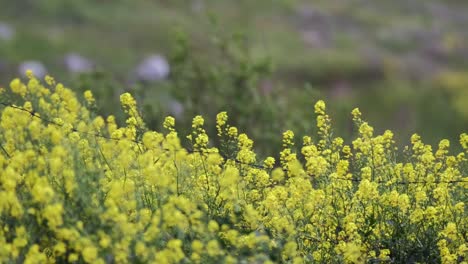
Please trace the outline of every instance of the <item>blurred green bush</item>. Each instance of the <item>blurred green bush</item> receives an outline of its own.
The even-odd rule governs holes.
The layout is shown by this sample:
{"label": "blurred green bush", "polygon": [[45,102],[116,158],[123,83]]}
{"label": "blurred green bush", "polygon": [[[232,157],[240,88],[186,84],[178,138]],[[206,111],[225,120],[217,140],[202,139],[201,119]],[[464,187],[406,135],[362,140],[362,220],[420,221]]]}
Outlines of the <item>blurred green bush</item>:
{"label": "blurred green bush", "polygon": [[[422,3],[413,6],[404,1],[391,2],[386,0],[358,6],[339,0],[315,2],[311,4],[306,1],[128,1],[90,1],[24,0],[12,1],[0,0],[2,18],[17,29],[14,39],[0,44],[0,82],[7,83],[16,73],[15,67],[23,61],[31,59],[42,61],[50,72],[70,86],[82,91],[91,89],[97,98],[100,114],[114,113],[119,94],[127,90],[136,94],[144,117],[151,128],[159,129],[165,115],[178,115],[178,131],[188,131],[193,115],[203,114],[209,123],[219,111],[225,110],[234,118],[233,122],[254,138],[259,154],[277,153],[281,134],[285,128],[292,128],[298,135],[313,134],[311,102],[325,98],[329,101],[337,132],[347,139],[353,133],[348,114],[354,105],[358,105],[379,132],[389,129],[399,131],[395,138],[402,139],[415,132],[421,133],[428,142],[433,144],[443,137],[453,140],[468,127],[466,75],[468,64],[463,59],[464,23],[458,21],[456,16],[434,16],[435,12],[440,12],[437,6],[432,9]],[[167,80],[153,83],[136,82],[132,77],[132,70],[139,60],[155,51],[167,55],[171,68],[171,74]],[[96,71],[79,75],[70,74],[64,69],[62,61],[64,54],[75,51],[93,59],[97,64]],[[304,32],[327,32],[323,47],[311,46],[304,41]],[[462,2],[435,1],[452,13],[466,9]],[[438,22],[443,31],[437,38],[425,25]],[[425,66],[431,63],[439,63],[438,67],[445,70],[440,74],[433,74],[430,67]],[[413,52],[418,54],[416,64],[411,60]],[[387,13],[377,15],[374,11],[384,9]],[[217,23],[210,14],[216,14]],[[419,7],[418,16],[413,12]]]}

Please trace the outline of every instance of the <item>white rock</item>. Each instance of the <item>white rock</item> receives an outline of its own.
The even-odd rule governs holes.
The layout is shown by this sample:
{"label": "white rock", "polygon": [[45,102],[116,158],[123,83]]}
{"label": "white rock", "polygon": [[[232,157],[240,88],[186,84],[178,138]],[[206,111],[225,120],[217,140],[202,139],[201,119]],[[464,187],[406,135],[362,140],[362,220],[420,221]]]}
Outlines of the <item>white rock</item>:
{"label": "white rock", "polygon": [[94,67],[94,65],[92,61],[76,53],[70,53],[65,56],[64,60],[65,66],[68,71],[72,73],[78,73],[91,72]]}
{"label": "white rock", "polygon": [[0,40],[3,40],[8,41],[12,39],[14,37],[15,33],[14,29],[9,25],[5,23],[1,22],[0,23]]}
{"label": "white rock", "polygon": [[137,77],[141,80],[146,81],[159,81],[167,78],[170,72],[170,67],[168,62],[163,56],[159,55],[151,55],[143,60],[138,66],[136,70]]}
{"label": "white rock", "polygon": [[44,65],[40,62],[31,60],[32,61],[25,61],[20,64],[18,68],[19,74],[20,74],[24,77],[26,76],[26,72],[27,70],[31,70],[33,73],[35,77],[40,79],[44,78],[47,73],[47,71]]}

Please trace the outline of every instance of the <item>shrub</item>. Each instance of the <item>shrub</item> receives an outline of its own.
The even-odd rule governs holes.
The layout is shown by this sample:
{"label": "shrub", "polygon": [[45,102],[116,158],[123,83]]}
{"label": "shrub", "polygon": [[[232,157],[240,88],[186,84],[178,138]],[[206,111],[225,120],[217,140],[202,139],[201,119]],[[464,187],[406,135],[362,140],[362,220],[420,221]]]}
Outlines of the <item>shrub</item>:
{"label": "shrub", "polygon": [[11,82],[11,97],[2,89],[3,98],[0,123],[0,261],[5,263],[66,262],[89,263],[204,263],[271,262],[292,263],[316,262],[327,263],[393,263],[436,262],[447,263],[466,262],[468,225],[466,207],[468,134],[461,134],[460,141],[463,151],[457,155],[449,154],[450,141],[442,140],[435,151],[417,135],[411,136],[411,144],[399,154],[390,131],[375,136],[371,126],[363,120],[357,108],[351,113],[358,132],[352,144],[346,145],[343,139],[334,137],[324,101],[315,104],[318,134],[313,137],[304,137],[302,146],[295,148],[294,132],[285,131],[279,161],[271,157],[259,162],[253,149],[253,140],[228,123],[228,115],[224,111],[216,116],[218,148],[211,147],[202,116],[193,118],[191,133],[187,136],[190,146],[183,147],[172,116],[164,120],[165,133],[148,130],[130,93],[121,94],[120,101],[127,117],[125,126],[117,125],[113,116],[104,117],[92,113],[95,101],[90,90],[84,93],[84,103],[80,102],[72,91],[48,76],[44,85],[30,74],[27,84],[16,79]]}

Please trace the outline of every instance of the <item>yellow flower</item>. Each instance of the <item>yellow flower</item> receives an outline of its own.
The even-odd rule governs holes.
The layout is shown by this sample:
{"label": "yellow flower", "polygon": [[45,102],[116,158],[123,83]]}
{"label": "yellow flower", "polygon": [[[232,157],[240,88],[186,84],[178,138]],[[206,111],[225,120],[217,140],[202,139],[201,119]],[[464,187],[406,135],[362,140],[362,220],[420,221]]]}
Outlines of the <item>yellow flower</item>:
{"label": "yellow flower", "polygon": [[95,99],[91,91],[90,90],[86,90],[84,93],[84,97],[86,101],[88,104],[89,105],[93,105],[95,103]]}
{"label": "yellow flower", "polygon": [[148,249],[145,244],[141,241],[138,241],[135,246],[135,253],[136,255],[144,260],[147,259],[147,258],[149,254]]}
{"label": "yellow flower", "polygon": [[15,80],[11,81],[10,86],[11,90],[13,93],[21,95],[23,97],[26,95],[27,91],[27,89],[25,85],[21,83],[20,79],[13,79]]}
{"label": "yellow flower", "polygon": [[362,252],[362,247],[355,243],[347,243],[343,255],[346,264],[347,263],[365,263]]}
{"label": "yellow flower", "polygon": [[52,77],[48,75],[46,75],[44,80],[45,80],[48,85],[53,86],[56,84],[55,81],[56,80]]}
{"label": "yellow flower", "polygon": [[102,235],[101,240],[100,238],[99,245],[104,248],[105,248],[109,247],[111,242],[110,238],[106,235]]}
{"label": "yellow flower", "polygon": [[27,69],[25,73],[27,77],[27,78],[32,79],[35,77],[33,71],[29,69],[28,70]]}
{"label": "yellow flower", "polygon": [[275,163],[275,159],[272,157],[268,157],[264,160],[264,164],[265,168],[269,169],[273,168],[273,167]]}
{"label": "yellow flower", "polygon": [[382,249],[381,251],[380,249],[379,259],[383,261],[388,261],[389,259],[390,253],[391,253],[389,249]]}
{"label": "yellow flower", "polygon": [[322,100],[318,100],[320,101],[317,101],[314,108],[315,108],[315,113],[319,115],[325,115],[325,111],[326,107],[325,102]]}
{"label": "yellow flower", "polygon": [[289,243],[288,241],[284,247],[283,252],[283,253],[286,259],[290,258],[294,258],[296,256],[297,252],[297,244],[295,242],[291,241]]}
{"label": "yellow flower", "polygon": [[30,112],[33,112],[33,108],[31,103],[30,101],[26,101],[23,106],[24,109]]}
{"label": "yellow flower", "polygon": [[44,178],[38,178],[36,182],[31,191],[33,193],[31,193],[34,199],[38,202],[46,203],[51,200],[54,195],[54,191],[49,185],[46,179]]}
{"label": "yellow flower", "polygon": [[283,147],[290,147],[294,145],[294,134],[291,130],[287,130],[287,131],[283,133]]}
{"label": "yellow flower", "polygon": [[213,257],[223,253],[220,250],[218,242],[215,240],[211,240],[207,243],[206,247],[206,251],[209,256]]}
{"label": "yellow flower", "polygon": [[228,119],[228,117],[227,112],[222,112],[218,113],[216,117],[216,121],[218,129],[218,131],[225,125]]}
{"label": "yellow flower", "polygon": [[208,230],[213,233],[215,233],[219,230],[219,226],[217,222],[212,220],[210,220],[208,224]]}
{"label": "yellow flower", "polygon": [[464,133],[460,135],[460,143],[464,150],[465,148],[465,151],[468,151],[468,134]]}
{"label": "yellow flower", "polygon": [[170,131],[174,131],[175,123],[175,118],[171,116],[167,116],[165,119],[163,124],[164,128],[168,129]]}
{"label": "yellow flower", "polygon": [[47,223],[50,228],[54,229],[63,224],[62,215],[63,209],[62,204],[55,204],[53,205],[48,205],[44,208],[43,212],[44,216],[47,220]]}
{"label": "yellow flower", "polygon": [[361,113],[359,109],[360,108],[354,108],[351,113],[353,117],[353,120],[360,120],[362,114]]}
{"label": "yellow flower", "polygon": [[53,250],[55,255],[56,254],[58,256],[62,256],[67,251],[66,244],[62,242],[58,242],[54,247]]}
{"label": "yellow flower", "polygon": [[238,133],[238,131],[236,127],[230,127],[228,131],[228,135],[232,138],[233,138],[237,137]]}
{"label": "yellow flower", "polygon": [[204,125],[204,120],[202,116],[199,115],[197,116],[193,119],[192,126],[192,128],[196,128],[201,127]]}
{"label": "yellow flower", "polygon": [[203,248],[204,246],[202,242],[198,240],[194,240],[191,244],[192,249],[193,251],[198,253],[202,253]]}
{"label": "yellow flower", "polygon": [[35,244],[33,244],[29,249],[29,250],[26,255],[24,261],[25,264],[46,263],[47,259],[46,255],[43,253],[39,251],[39,245]]}
{"label": "yellow flower", "polygon": [[185,256],[182,250],[182,241],[177,239],[171,239],[167,244],[167,249],[168,249],[170,253],[171,259],[173,259],[173,262],[176,263],[180,262],[184,257]]}
{"label": "yellow flower", "polygon": [[373,128],[366,122],[363,122],[359,128],[359,133],[365,138],[371,138],[373,135]]}
{"label": "yellow flower", "polygon": [[120,96],[120,100],[121,104],[125,107],[132,108],[136,106],[136,102],[132,95],[129,93],[125,93]]}
{"label": "yellow flower", "polygon": [[88,263],[94,263],[98,256],[98,251],[96,247],[92,246],[87,246],[89,247],[85,247],[82,252],[83,259]]}
{"label": "yellow flower", "polygon": [[[9,224],[0,223],[0,262],[51,263],[59,261],[59,257],[69,262],[105,263],[103,256],[111,256],[115,263],[140,262],[158,263],[203,262],[267,262],[268,256],[278,256],[275,260],[292,263],[312,262],[329,263],[362,263],[368,261],[387,262],[397,249],[419,262],[429,258],[452,264],[466,255],[468,250],[463,238],[466,203],[462,193],[467,184],[456,182],[466,178],[464,166],[466,162],[468,135],[462,134],[459,141],[465,149],[459,154],[451,154],[449,140],[441,140],[436,151],[422,141],[420,136],[414,134],[401,161],[395,161],[394,135],[390,130],[374,137],[374,129],[362,119],[359,110],[353,110],[353,118],[360,132],[350,145],[345,145],[345,140],[332,134],[330,117],[326,113],[325,102],[319,101],[316,105],[318,131],[316,135],[304,137],[300,154],[293,149],[294,133],[288,130],[283,133],[283,150],[257,164],[253,140],[227,124],[228,116],[224,111],[217,115],[216,130],[220,136],[219,140],[211,139],[203,127],[204,119],[200,116],[195,117],[189,138],[196,151],[189,151],[183,147],[172,117],[167,117],[163,124],[169,131],[161,133],[147,129],[138,111],[135,99],[129,94],[122,94],[121,99],[126,116],[126,126],[119,128],[115,117],[95,116],[89,108],[92,92],[85,92],[84,104],[80,103],[75,92],[57,83],[53,94],[33,77],[26,85],[15,79],[10,85],[17,95],[17,105],[45,119],[33,118],[29,113],[10,107],[0,108],[0,214]],[[429,228],[437,237],[438,251],[432,251],[427,255],[418,255],[409,248]],[[234,149],[235,157],[224,158],[216,147],[208,147],[209,143],[222,141]],[[402,222],[409,225],[399,245],[388,240]],[[34,226],[45,226],[50,230],[44,234],[36,232]],[[281,167],[275,168],[275,156],[279,156]]]}
{"label": "yellow flower", "polygon": [[73,253],[69,255],[68,260],[68,261],[72,263],[78,261],[79,257],[78,254],[74,253]]}

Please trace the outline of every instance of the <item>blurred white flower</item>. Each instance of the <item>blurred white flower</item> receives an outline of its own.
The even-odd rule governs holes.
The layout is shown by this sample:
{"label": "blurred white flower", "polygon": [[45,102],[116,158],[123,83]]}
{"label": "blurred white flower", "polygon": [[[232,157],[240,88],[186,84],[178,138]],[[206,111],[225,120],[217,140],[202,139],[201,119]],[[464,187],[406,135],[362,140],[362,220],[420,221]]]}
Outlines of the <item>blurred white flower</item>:
{"label": "blurred white flower", "polygon": [[141,80],[146,81],[159,81],[167,78],[170,71],[170,67],[168,62],[163,56],[159,55],[151,55],[143,60],[138,66],[136,70],[137,77]]}
{"label": "blurred white flower", "polygon": [[40,62],[31,60],[32,61],[25,61],[20,64],[18,68],[18,72],[24,77],[26,76],[26,72],[27,70],[31,70],[35,77],[40,78],[40,79],[44,78],[47,73],[47,71],[44,65]]}
{"label": "blurred white flower", "polygon": [[65,56],[64,60],[65,66],[68,71],[72,73],[80,73],[89,72],[93,70],[94,65],[92,61],[76,53],[70,53]]}
{"label": "blurred white flower", "polygon": [[5,23],[1,22],[0,23],[0,40],[3,40],[8,41],[12,39],[14,37],[15,33],[14,29],[9,25]]}

